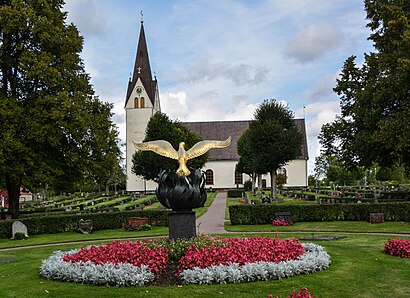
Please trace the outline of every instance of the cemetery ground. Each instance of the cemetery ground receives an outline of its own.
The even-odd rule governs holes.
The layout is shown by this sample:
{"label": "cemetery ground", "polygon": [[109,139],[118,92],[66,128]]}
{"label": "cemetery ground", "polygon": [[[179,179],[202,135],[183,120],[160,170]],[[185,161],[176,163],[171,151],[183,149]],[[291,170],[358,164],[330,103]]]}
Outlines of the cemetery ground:
{"label": "cemetery ground", "polygon": [[[44,280],[38,274],[41,260],[45,259],[56,250],[66,250],[83,247],[84,243],[78,243],[34,248],[30,247],[8,251],[0,251],[0,257],[1,297],[22,297],[26,296],[35,297],[106,297],[115,295],[129,297],[267,297],[269,293],[285,298],[292,290],[307,287],[312,294],[323,297],[405,297],[410,289],[410,259],[404,259],[388,255],[383,252],[383,246],[387,242],[388,234],[384,235],[346,234],[332,231],[331,235],[344,235],[348,238],[332,241],[308,241],[324,246],[331,256],[332,263],[329,269],[308,275],[301,275],[285,279],[269,281],[238,284],[214,285],[191,285],[160,287],[155,286],[139,287],[115,287],[95,286]],[[295,237],[305,237],[306,233],[292,232],[279,233],[280,238]],[[97,241],[86,244],[100,244],[108,241]],[[58,235],[63,242],[66,238],[63,233]],[[122,231],[118,231],[118,238],[123,236]],[[110,235],[115,236],[115,231],[110,231]],[[272,238],[274,234],[263,234]],[[410,239],[410,237],[400,237],[404,239]],[[3,247],[6,240],[2,240]]]}
{"label": "cemetery ground", "polygon": [[[372,224],[363,221],[311,222],[297,222],[290,226],[278,227],[270,225],[232,225],[226,220],[225,229],[229,232],[218,236],[225,237],[260,236],[273,237],[277,232],[281,239],[290,238],[301,238],[316,235],[347,236],[345,238],[333,241],[306,241],[324,246],[331,257],[331,264],[328,269],[308,275],[301,275],[279,280],[236,284],[196,285],[128,287],[118,287],[96,286],[75,283],[51,281],[41,278],[38,273],[41,262],[57,250],[65,251],[87,245],[105,243],[118,239],[136,239],[169,235],[167,227],[154,227],[150,231],[127,231],[123,229],[101,230],[88,235],[71,232],[52,234],[32,235],[25,240],[0,239],[0,297],[85,297],[108,297],[113,295],[127,297],[266,297],[270,294],[281,297],[287,297],[293,289],[308,288],[311,294],[319,297],[406,297],[410,289],[410,259],[396,257],[384,253],[383,248],[389,238],[395,239],[399,238],[410,240],[410,222],[385,222],[381,224]],[[242,204],[242,199],[227,199],[227,205]],[[311,204],[315,202],[297,200],[294,202],[288,201],[294,204]],[[206,208],[211,204],[213,198],[210,199],[200,213],[206,212]],[[42,247],[37,247],[33,245],[47,245]],[[288,203],[286,197],[283,203]]]}

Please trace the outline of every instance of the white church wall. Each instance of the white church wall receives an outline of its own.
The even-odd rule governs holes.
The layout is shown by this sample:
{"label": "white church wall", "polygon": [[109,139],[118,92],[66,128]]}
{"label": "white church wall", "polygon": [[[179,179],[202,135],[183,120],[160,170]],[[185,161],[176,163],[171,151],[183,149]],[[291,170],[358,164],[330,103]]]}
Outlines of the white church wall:
{"label": "white church wall", "polygon": [[132,162],[132,157],[135,152],[135,148],[133,145],[132,141],[137,142],[142,142],[145,136],[145,131],[149,120],[153,112],[151,108],[143,109],[136,109],[130,108],[126,110],[126,159],[127,181],[127,191],[133,191],[144,190],[144,182],[131,172]]}
{"label": "white church wall", "polygon": [[[234,179],[235,167],[238,161],[227,160],[222,161],[208,161],[203,168],[204,171],[211,169],[214,174],[214,185],[206,185],[207,188],[211,187],[214,188],[235,188]],[[241,186],[243,185],[238,185]]]}
{"label": "white church wall", "polygon": [[299,187],[304,186],[304,187],[308,185],[307,164],[307,160],[303,160],[299,159],[300,160],[293,160],[287,164],[284,168],[286,169],[287,177],[287,184],[285,184],[285,186],[292,187]]}

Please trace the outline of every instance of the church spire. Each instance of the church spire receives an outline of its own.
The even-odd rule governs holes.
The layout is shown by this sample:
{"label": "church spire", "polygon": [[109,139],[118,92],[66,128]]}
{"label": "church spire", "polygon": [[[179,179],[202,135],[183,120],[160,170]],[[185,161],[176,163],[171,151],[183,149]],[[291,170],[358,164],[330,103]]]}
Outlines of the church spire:
{"label": "church spire", "polygon": [[139,39],[137,47],[137,51],[136,56],[132,79],[129,83],[127,93],[127,100],[128,100],[136,83],[139,77],[151,101],[154,105],[156,86],[155,87],[156,81],[153,81],[152,76],[149,59],[147,46],[144,28],[144,24],[142,10],[141,12],[141,23]]}

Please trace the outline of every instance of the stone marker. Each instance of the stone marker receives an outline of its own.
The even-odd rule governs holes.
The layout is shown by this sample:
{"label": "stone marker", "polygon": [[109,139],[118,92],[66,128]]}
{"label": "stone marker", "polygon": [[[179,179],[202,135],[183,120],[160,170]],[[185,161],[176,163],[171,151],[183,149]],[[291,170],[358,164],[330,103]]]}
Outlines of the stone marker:
{"label": "stone marker", "polygon": [[88,234],[92,233],[93,224],[91,220],[86,220],[80,219],[79,224],[78,222],[79,230],[80,232],[84,234]]}
{"label": "stone marker", "polygon": [[127,223],[124,227],[128,230],[132,231],[139,230],[142,225],[147,224],[148,224],[148,218],[142,217],[129,217],[128,220],[128,225]]}
{"label": "stone marker", "polygon": [[14,239],[16,233],[22,233],[26,236],[24,237],[28,237],[27,227],[20,221],[14,221],[12,225],[12,239]]}
{"label": "stone marker", "polygon": [[377,224],[384,223],[384,213],[370,213],[370,224]]}

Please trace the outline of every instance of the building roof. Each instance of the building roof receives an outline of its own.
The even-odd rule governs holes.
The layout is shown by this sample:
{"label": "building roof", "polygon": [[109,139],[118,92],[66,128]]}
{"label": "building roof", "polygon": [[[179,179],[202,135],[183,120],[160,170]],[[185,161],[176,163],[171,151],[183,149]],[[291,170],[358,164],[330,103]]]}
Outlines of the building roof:
{"label": "building roof", "polygon": [[144,29],[143,22],[141,22],[141,26],[138,44],[137,49],[135,62],[132,79],[128,82],[128,86],[126,98],[126,105],[134,88],[138,78],[140,78],[152,104],[154,105],[156,88],[157,81],[152,79],[152,75],[150,65],[148,52]]}
{"label": "building roof", "polygon": [[[209,161],[226,160],[239,160],[239,156],[237,152],[237,141],[243,133],[249,126],[249,123],[253,120],[247,120],[245,121],[224,121],[202,122],[182,122],[181,124],[188,128],[190,130],[199,134],[206,140],[224,140],[231,136],[232,140],[231,144],[229,147],[222,149],[210,149]],[[301,156],[297,159],[307,160],[308,158],[307,139],[304,119],[295,119],[295,123],[302,133],[303,137],[303,141],[301,151]]]}

